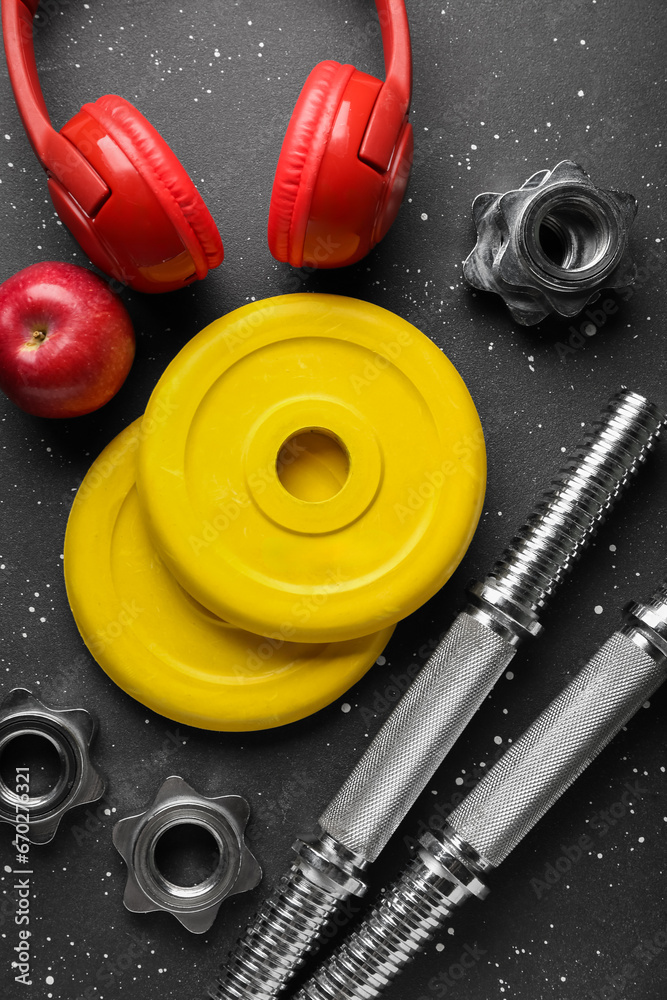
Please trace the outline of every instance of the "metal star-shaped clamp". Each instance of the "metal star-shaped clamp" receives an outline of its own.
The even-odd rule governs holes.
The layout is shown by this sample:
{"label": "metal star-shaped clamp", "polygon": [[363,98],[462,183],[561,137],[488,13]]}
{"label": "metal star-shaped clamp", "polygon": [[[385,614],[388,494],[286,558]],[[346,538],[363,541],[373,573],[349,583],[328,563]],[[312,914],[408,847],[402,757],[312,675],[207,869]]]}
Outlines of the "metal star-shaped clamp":
{"label": "metal star-shaped clamp", "polygon": [[474,200],[472,212],[478,236],[475,248],[464,263],[464,276],[471,286],[501,295],[515,320],[523,325],[534,325],[552,313],[567,317],[574,317],[599,296],[600,290],[627,287],[635,281],[637,271],[628,251],[628,235],[637,212],[637,202],[631,194],[597,188],[582,168],[572,161],[564,160],[552,170],[542,170],[531,176],[522,187],[505,193],[482,193]]}
{"label": "metal star-shaped clamp", "polygon": [[47,707],[28,690],[19,688],[11,691],[0,705],[0,756],[4,753],[11,742],[21,737],[37,737],[49,742],[57,753],[60,764],[60,772],[54,786],[38,794],[34,790],[36,777],[28,763],[23,767],[17,757],[15,787],[10,787],[0,775],[0,821],[17,827],[17,816],[27,814],[28,818],[26,838],[33,844],[44,844],[52,840],[65,813],[74,807],[99,800],[104,791],[104,783],[92,764],[88,750],[95,731],[95,722],[88,712],[82,709],[60,710]]}
{"label": "metal star-shaped clamp", "polygon": [[[254,888],[261,881],[262,869],[245,842],[245,831],[250,813],[247,801],[239,795],[228,795],[210,798],[201,795],[179,776],[171,776],[166,779],[149,808],[142,813],[120,820],[113,829],[113,842],[129,868],[124,898],[125,907],[132,912],[143,913],[160,910],[173,914],[192,933],[204,933],[212,926],[223,899]],[[158,868],[155,855],[159,839],[168,830],[180,825],[194,825],[202,826],[215,840],[219,856],[217,867],[205,880],[193,886],[179,886],[169,881]]]}

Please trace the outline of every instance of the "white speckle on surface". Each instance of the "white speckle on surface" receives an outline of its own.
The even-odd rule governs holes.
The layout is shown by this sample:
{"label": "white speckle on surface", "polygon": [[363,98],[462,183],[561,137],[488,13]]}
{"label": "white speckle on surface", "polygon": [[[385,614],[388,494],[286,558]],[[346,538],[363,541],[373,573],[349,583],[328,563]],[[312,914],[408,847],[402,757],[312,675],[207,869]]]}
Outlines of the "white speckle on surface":
{"label": "white speckle on surface", "polygon": [[426,212],[422,212],[420,217],[422,221],[427,221],[428,219],[428,215]]}
{"label": "white speckle on surface", "polygon": [[584,332],[586,336],[591,337],[595,336],[597,332],[597,327],[592,323],[587,323],[584,327]]}
{"label": "white speckle on surface", "polygon": [[436,943],[436,952],[440,952],[444,951],[444,944],[440,943]]}
{"label": "white speckle on surface", "polygon": [[611,552],[615,552],[617,551],[617,547],[615,544],[611,544],[609,547],[609,551]]}
{"label": "white speckle on surface", "polygon": [[376,660],[376,664],[380,666],[384,666],[386,663],[386,659],[384,655],[380,655]]}
{"label": "white speckle on surface", "polygon": [[55,981],[53,976],[49,975],[45,977],[45,983],[48,985],[53,985]]}
{"label": "white speckle on surface", "polygon": [[603,613],[603,607],[600,605],[596,605],[594,609],[595,614],[599,615]]}
{"label": "white speckle on surface", "polygon": [[514,679],[514,675],[513,671],[507,671],[505,675],[506,679],[510,681]]}
{"label": "white speckle on surface", "polygon": [[346,702],[341,705],[341,711],[345,714],[349,713],[351,710],[351,705]]}
{"label": "white speckle on surface", "polygon": [[579,90],[578,92],[578,96],[581,98],[584,97],[584,92],[583,90]]}
{"label": "white speckle on surface", "polygon": [[497,746],[498,745],[502,744],[503,741],[501,736],[495,736],[494,738],[494,742]]}

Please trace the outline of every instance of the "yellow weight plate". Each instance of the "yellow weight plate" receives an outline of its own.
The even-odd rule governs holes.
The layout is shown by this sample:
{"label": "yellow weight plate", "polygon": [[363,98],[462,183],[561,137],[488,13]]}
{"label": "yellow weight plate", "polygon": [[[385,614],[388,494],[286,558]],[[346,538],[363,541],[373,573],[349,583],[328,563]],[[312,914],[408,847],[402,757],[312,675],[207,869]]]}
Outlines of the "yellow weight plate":
{"label": "yellow weight plate", "polygon": [[167,369],[153,393],[144,418],[138,466],[138,491],[154,540],[171,571],[190,594],[216,614],[256,633],[290,632],[299,641],[331,641],[357,637],[398,621],[419,607],[444,584],[465,554],[481,513],[486,479],[486,458],[482,430],[472,399],[456,370],[440,350],[416,328],[383,308],[350,298],[320,294],[293,294],[251,303],[212,323],[189,342]]}
{"label": "yellow weight plate", "polygon": [[362,639],[326,644],[305,644],[288,641],[284,632],[265,639],[222,622],[188,595],[170,574],[156,552],[146,530],[135,487],[137,450],[141,439],[141,421],[134,422],[109,445],[91,467],[75,499],[67,527],[65,543],[65,576],[68,596],[78,628],[93,656],[114,682],[139,702],[175,721],[206,729],[240,731],[270,728],[300,719],[333,702],[366,673],[391,637],[391,627]]}

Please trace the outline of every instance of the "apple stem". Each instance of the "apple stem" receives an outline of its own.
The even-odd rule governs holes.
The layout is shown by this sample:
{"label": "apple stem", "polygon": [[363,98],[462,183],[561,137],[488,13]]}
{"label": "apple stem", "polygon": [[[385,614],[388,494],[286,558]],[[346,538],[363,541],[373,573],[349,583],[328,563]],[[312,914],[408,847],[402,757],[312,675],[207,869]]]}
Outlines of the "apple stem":
{"label": "apple stem", "polygon": [[33,329],[28,340],[26,340],[23,346],[23,350],[30,351],[36,351],[48,337],[48,331],[46,327],[38,328]]}

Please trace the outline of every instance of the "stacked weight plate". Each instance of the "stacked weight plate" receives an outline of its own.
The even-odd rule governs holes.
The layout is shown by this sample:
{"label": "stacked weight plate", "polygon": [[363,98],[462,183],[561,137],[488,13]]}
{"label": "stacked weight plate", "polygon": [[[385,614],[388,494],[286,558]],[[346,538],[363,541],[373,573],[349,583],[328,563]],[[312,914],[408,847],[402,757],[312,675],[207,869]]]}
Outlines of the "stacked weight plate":
{"label": "stacked weight plate", "polygon": [[378,306],[338,296],[306,294],[273,298],[245,306],[212,323],[185,346],[160,379],[143,418],[123,431],[93,464],[74,502],[65,543],[65,573],[71,607],[84,640],[101,667],[130,695],[169,718],[208,729],[243,730],[267,728],[300,719],[336,700],[370,668],[390,637],[395,624],[433,595],[451,575],[468,547],[482,509],[486,470],[483,434],[472,400],[458,373],[438,348],[414,327]]}

